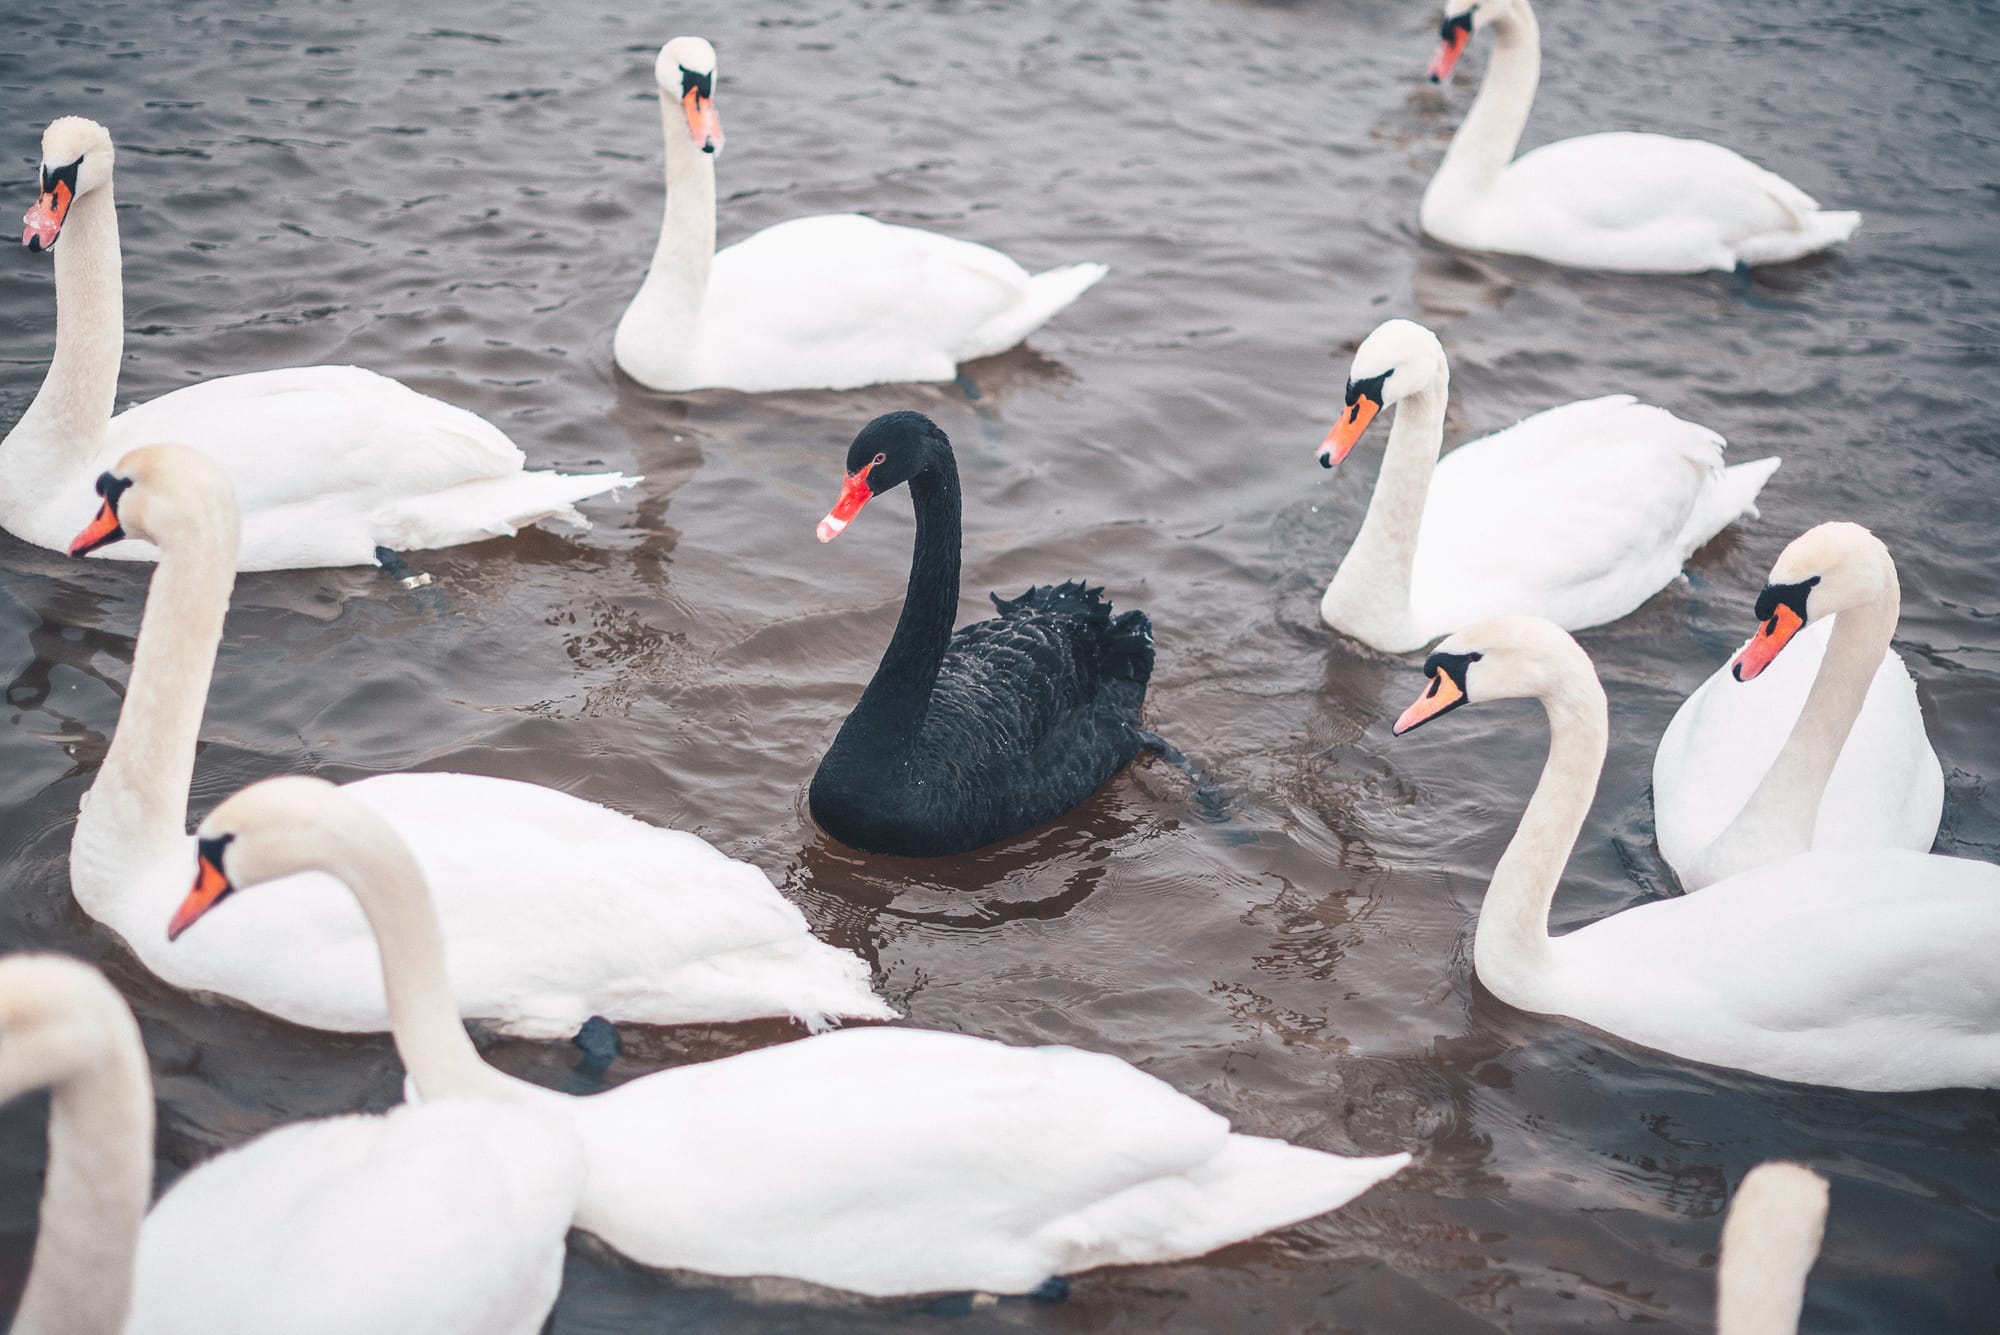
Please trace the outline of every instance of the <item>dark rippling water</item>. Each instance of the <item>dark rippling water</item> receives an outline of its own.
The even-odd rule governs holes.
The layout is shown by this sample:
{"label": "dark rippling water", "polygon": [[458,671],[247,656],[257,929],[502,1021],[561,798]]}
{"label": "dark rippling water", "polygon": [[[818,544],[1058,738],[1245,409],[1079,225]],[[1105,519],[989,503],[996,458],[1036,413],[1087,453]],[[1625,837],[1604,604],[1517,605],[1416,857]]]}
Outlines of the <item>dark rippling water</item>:
{"label": "dark rippling water", "polygon": [[[1734,527],[1636,615],[1582,637],[1608,682],[1614,725],[1609,770],[1554,913],[1564,927],[1636,904],[1671,884],[1650,843],[1649,761],[1672,709],[1748,631],[1752,595],[1782,544],[1827,517],[1869,523],[1901,562],[1906,654],[1948,777],[1942,852],[2000,858],[1995,381],[2000,305],[1993,5],[1546,0],[1544,86],[1527,142],[1616,127],[1717,137],[1867,221],[1848,249],[1757,280],[1613,278],[1448,253],[1416,236],[1416,199],[1473,90],[1422,85],[1437,18],[1431,5],[774,1],[699,9],[446,0],[399,5],[14,0],[0,45],[9,210],[29,205],[42,125],[63,112],[100,118],[117,136],[129,334],[121,404],[217,373],[351,360],[486,414],[544,464],[646,473],[579,538],[540,534],[425,557],[445,600],[433,611],[366,571],[257,574],[241,580],[204,728],[196,811],[259,776],[446,767],[531,778],[706,837],[765,868],[833,940],[862,949],[914,1025],[1115,1052],[1258,1132],[1337,1151],[1416,1150],[1415,1167],[1345,1211],[1189,1264],[1087,1274],[1059,1306],[1012,1301],[950,1321],[911,1302],[808,1307],[574,1252],[555,1330],[1063,1331],[1708,1329],[1720,1210],[1752,1163],[1796,1156],[1832,1178],[1833,1217],[1806,1309],[1811,1331],[1991,1331],[2000,1301],[2000,1095],[1859,1096],[1713,1072],[1510,1010],[1471,981],[1472,920],[1545,748],[1532,706],[1483,709],[1399,743],[1385,725],[1421,686],[1415,660],[1367,653],[1319,626],[1315,601],[1359,522],[1384,433],[1333,475],[1313,463],[1355,340],[1394,313],[1438,327],[1453,360],[1454,442],[1562,400],[1626,390],[1724,432],[1736,458],[1784,455],[1760,519]],[[804,784],[889,636],[912,530],[900,493],[828,549],[813,541],[853,430],[887,408],[928,411],[955,437],[967,492],[966,618],[989,590],[1085,574],[1159,627],[1150,719],[1235,793],[1231,819],[1200,820],[1176,771],[1142,764],[1056,827],[973,857],[923,864],[848,855],[805,818]],[[652,396],[611,372],[610,331],[649,257],[662,195],[652,56],[682,30],[720,49],[722,240],[798,214],[854,208],[1000,246],[1031,266],[1100,258],[1112,275],[1023,350],[972,368],[978,399],[946,385],[833,394]],[[138,1009],[159,1083],[161,1180],[271,1125],[396,1099],[400,1070],[387,1040],[324,1037],[171,992],[72,905],[64,875],[69,823],[115,723],[147,570],[66,560],[0,536],[0,944],[79,952],[108,968]],[[53,343],[51,264],[15,250],[0,271],[0,426],[30,401]],[[34,1101],[0,1114],[0,1251],[17,1284],[34,1229],[44,1112]],[[785,1037],[772,1026],[631,1035],[614,1079]],[[499,1065],[560,1084],[570,1049],[500,1044]]]}

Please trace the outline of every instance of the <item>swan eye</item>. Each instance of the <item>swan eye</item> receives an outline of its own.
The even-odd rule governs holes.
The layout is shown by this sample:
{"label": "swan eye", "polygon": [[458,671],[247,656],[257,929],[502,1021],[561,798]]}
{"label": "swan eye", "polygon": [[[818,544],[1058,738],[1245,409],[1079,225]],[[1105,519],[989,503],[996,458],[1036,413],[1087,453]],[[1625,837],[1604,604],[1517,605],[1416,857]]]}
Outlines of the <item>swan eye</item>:
{"label": "swan eye", "polygon": [[886,462],[886,453],[879,452],[873,458],[871,466],[879,466]]}

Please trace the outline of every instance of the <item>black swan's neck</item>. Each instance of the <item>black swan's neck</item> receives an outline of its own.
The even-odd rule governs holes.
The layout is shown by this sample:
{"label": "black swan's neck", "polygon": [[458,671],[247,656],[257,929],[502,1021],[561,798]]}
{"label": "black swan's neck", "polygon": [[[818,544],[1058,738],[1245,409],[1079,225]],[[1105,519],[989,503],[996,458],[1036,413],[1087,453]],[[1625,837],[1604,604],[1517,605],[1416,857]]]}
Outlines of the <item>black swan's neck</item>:
{"label": "black swan's neck", "polygon": [[947,448],[935,451],[932,463],[908,482],[917,521],[911,570],[904,603],[895,631],[875,674],[850,718],[849,726],[904,743],[913,739],[924,719],[956,618],[960,579],[962,498],[955,460]]}

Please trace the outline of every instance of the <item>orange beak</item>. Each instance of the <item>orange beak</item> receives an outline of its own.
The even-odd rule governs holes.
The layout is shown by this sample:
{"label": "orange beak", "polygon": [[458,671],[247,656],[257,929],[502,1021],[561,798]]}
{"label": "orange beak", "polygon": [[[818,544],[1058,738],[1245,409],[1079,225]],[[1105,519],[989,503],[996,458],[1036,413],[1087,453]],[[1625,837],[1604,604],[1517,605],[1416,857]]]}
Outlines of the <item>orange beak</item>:
{"label": "orange beak", "polygon": [[1381,409],[1381,403],[1365,394],[1360,394],[1324,439],[1317,454],[1322,467],[1331,468],[1345,458]]}
{"label": "orange beak", "polygon": [[691,138],[702,151],[712,154],[720,151],[723,146],[724,136],[712,98],[703,96],[697,89],[690,88],[685,93],[682,100]]}
{"label": "orange beak", "polygon": [[1445,712],[1464,703],[1465,694],[1446,670],[1439,670],[1432,674],[1428,688],[1398,718],[1393,726],[1392,734],[1400,736]]}
{"label": "orange beak", "polygon": [[1471,11],[1444,21],[1440,31],[1441,43],[1427,70],[1428,79],[1434,83],[1441,83],[1449,79],[1457,63],[1469,44],[1472,30]]}
{"label": "orange beak", "polygon": [[816,531],[819,542],[825,543],[840,535],[860,510],[874,495],[867,482],[867,476],[875,465],[871,463],[857,472],[847,475],[835,506],[820,522]]}
{"label": "orange beak", "polygon": [[172,941],[234,889],[218,864],[219,850],[212,855],[210,848],[211,841],[198,841],[197,873],[194,885],[172,917],[167,930],[168,940]]}
{"label": "orange beak", "polygon": [[79,557],[124,539],[126,535],[111,502],[107,500],[101,504],[97,515],[72,541],[67,550],[72,557]]}
{"label": "orange beak", "polygon": [[1746,682],[1754,679],[1764,671],[1783,648],[1805,625],[1803,618],[1790,606],[1781,603],[1776,606],[1770,619],[1762,623],[1750,642],[1741,650],[1731,664],[1732,676],[1738,681]]}
{"label": "orange beak", "polygon": [[57,239],[73,198],[72,186],[67,181],[57,180],[51,189],[40,194],[36,202],[24,216],[23,244],[33,251],[42,251],[51,248]]}

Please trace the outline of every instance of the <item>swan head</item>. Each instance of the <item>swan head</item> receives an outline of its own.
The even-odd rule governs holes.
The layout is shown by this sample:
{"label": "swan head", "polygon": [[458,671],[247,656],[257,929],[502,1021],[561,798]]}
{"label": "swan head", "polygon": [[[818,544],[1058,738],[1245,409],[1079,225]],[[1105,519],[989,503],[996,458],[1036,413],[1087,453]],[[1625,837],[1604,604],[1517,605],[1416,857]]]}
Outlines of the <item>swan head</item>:
{"label": "swan head", "polygon": [[858,433],[848,450],[843,485],[834,507],[818,524],[817,537],[825,543],[840,535],[869,499],[907,481],[930,466],[937,450],[949,451],[949,441],[942,429],[920,412],[898,411],[875,418]]}
{"label": "swan head", "polygon": [[193,533],[218,534],[233,558],[238,546],[239,523],[231,481],[220,465],[199,451],[183,445],[165,444],[134,449],[122,456],[114,468],[101,474],[94,485],[101,501],[97,516],[71,541],[68,554],[80,557],[131,536],[171,551]]}
{"label": "swan head", "polygon": [[1595,681],[1595,670],[1584,651],[1568,633],[1542,617],[1518,615],[1490,619],[1440,641],[1427,658],[1423,670],[1429,681],[1421,694],[1396,720],[1392,733],[1400,736],[1441,715],[1476,701],[1516,698],[1552,699],[1583,676]]}
{"label": "swan head", "polygon": [[1717,1330],[1796,1330],[1804,1298],[1806,1276],[1820,1253],[1829,1206],[1829,1183],[1817,1173],[1797,1163],[1774,1161],[1756,1165],[1743,1179],[1729,1205],[1723,1228],[1717,1274]]}
{"label": "swan head", "polygon": [[342,802],[333,783],[309,776],[285,776],[252,784],[221,803],[197,828],[195,881],[166,928],[171,942],[235,891],[308,871],[328,870],[339,862],[327,820],[329,804]]}
{"label": "swan head", "polygon": [[121,1033],[137,1045],[137,1032],[125,1002],[98,970],[80,960],[51,954],[22,954],[0,960],[0,1103],[30,1091],[60,1084],[73,1074],[102,1064]]}
{"label": "swan head", "polygon": [[1427,70],[1427,77],[1432,84],[1448,81],[1458,61],[1470,44],[1474,32],[1513,11],[1515,0],[1447,0],[1439,26],[1440,45]]}
{"label": "swan head", "polygon": [[1331,468],[1345,458],[1376,416],[1385,407],[1431,386],[1444,371],[1445,354],[1435,333],[1416,322],[1398,318],[1379,325],[1357,348],[1345,388],[1345,403],[1340,417],[1319,446],[1318,459],[1323,467]]}
{"label": "swan head", "polygon": [[714,105],[714,86],[717,65],[715,51],[707,40],[693,36],[675,37],[664,45],[656,59],[655,74],[662,97],[681,104],[691,145],[704,154],[717,154],[723,147],[724,137]]}
{"label": "swan head", "polygon": [[23,243],[33,252],[53,248],[76,197],[111,183],[114,152],[109,130],[97,122],[78,116],[65,116],[52,121],[43,134],[37,200],[24,217]]}
{"label": "swan head", "polygon": [[1753,680],[1804,627],[1838,612],[1886,598],[1899,599],[1894,562],[1885,545],[1862,525],[1839,521],[1820,524],[1791,542],[1780,555],[1753,607],[1759,627],[1731,664],[1732,676],[1739,681]]}

